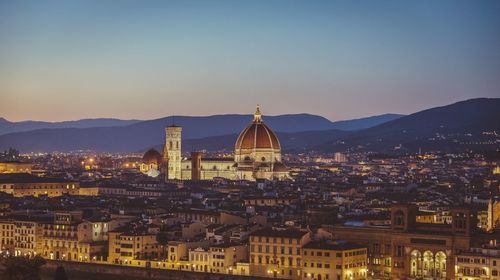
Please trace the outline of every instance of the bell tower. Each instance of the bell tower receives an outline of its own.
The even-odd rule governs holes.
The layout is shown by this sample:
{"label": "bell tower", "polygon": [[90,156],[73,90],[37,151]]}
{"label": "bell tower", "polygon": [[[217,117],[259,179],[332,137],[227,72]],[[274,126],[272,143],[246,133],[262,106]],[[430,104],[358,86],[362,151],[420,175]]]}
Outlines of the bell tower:
{"label": "bell tower", "polygon": [[173,124],[165,129],[166,135],[165,139],[164,154],[164,160],[166,160],[166,179],[173,180],[178,180],[182,179],[181,172],[181,139],[182,127]]}

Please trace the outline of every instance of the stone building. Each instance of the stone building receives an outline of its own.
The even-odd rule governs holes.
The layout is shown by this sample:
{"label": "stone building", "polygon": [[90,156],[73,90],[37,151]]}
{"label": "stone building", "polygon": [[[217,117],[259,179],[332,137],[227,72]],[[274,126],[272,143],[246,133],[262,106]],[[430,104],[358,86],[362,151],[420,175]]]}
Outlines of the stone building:
{"label": "stone building", "polygon": [[193,152],[190,158],[182,158],[182,127],[174,125],[169,126],[165,130],[165,142],[163,152],[163,170],[168,180],[210,180],[217,177],[225,178],[233,180],[239,180],[274,179],[283,180],[289,178],[288,169],[282,162],[281,155],[281,145],[276,135],[264,122],[258,106],[253,120],[239,135],[235,144],[234,157],[228,158],[204,158],[201,152]]}
{"label": "stone building", "polygon": [[79,195],[79,182],[58,178],[39,177],[26,173],[13,173],[11,174],[0,174],[0,191],[11,194],[15,197],[34,196],[36,197],[44,195],[51,197],[61,196],[65,194],[74,195]]}
{"label": "stone building", "polygon": [[455,257],[458,252],[466,251],[476,244],[488,243],[490,238],[499,238],[491,234],[481,233],[476,231],[477,222],[474,213],[470,208],[458,207],[451,209],[452,224],[438,224],[416,223],[417,210],[415,205],[394,205],[391,209],[391,226],[356,226],[336,225],[324,226],[324,230],[328,231],[333,239],[342,239],[365,245],[368,249],[368,270],[371,275],[386,277],[393,279],[414,279],[418,278],[431,279],[453,279],[455,275]]}

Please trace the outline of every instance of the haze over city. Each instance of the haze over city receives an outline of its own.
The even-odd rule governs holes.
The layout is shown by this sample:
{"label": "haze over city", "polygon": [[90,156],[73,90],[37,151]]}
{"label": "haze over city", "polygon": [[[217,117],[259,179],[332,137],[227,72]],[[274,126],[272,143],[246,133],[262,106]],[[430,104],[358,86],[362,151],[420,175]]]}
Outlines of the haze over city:
{"label": "haze over city", "polygon": [[251,113],[255,104],[262,104],[267,115],[307,112],[324,116],[331,120],[348,119],[386,113],[410,113],[475,97],[499,97],[500,39],[500,3],[496,1],[183,1],[125,1],[0,1],[0,116],[12,121],[31,120],[59,121],[85,118],[108,117],[127,119],[150,119],[173,115],[208,115],[228,113]]}

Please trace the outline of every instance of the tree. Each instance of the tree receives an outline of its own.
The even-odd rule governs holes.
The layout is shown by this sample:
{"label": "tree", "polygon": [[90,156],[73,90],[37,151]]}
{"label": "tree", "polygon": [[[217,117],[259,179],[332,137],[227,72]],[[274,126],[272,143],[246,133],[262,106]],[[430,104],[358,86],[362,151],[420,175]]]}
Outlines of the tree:
{"label": "tree", "polygon": [[32,258],[20,256],[17,257],[12,256],[0,259],[0,279],[5,280],[40,280],[40,268],[47,262],[41,257],[37,256]]}
{"label": "tree", "polygon": [[54,279],[55,280],[67,280],[67,278],[65,270],[63,266],[58,266],[55,272]]}

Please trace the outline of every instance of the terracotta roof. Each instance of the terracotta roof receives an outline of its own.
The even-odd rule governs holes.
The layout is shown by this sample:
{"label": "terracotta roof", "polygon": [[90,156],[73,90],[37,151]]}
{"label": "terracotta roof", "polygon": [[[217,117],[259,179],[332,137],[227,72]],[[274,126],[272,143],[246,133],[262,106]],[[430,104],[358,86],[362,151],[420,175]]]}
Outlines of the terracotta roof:
{"label": "terracotta roof", "polygon": [[160,153],[154,149],[149,149],[144,155],[142,159],[143,162],[147,164],[156,163],[156,164],[160,164],[162,160],[162,157]]}
{"label": "terracotta roof", "polygon": [[300,238],[308,233],[308,231],[295,229],[279,229],[265,228],[260,230],[256,231],[251,234],[253,236],[276,237],[293,238]]}
{"label": "terracotta roof", "polygon": [[311,249],[332,250],[349,250],[366,248],[366,246],[363,246],[355,243],[339,241],[340,242],[329,242],[313,241],[303,246],[303,249]]}
{"label": "terracotta roof", "polygon": [[73,183],[78,181],[73,181],[62,178],[39,177],[31,174],[25,173],[11,173],[7,174],[0,174],[0,183],[69,183]]}
{"label": "terracotta roof", "polygon": [[281,149],[281,147],[278,139],[274,132],[265,124],[261,122],[255,122],[251,124],[241,132],[237,140],[235,145],[235,149],[254,149],[258,148],[267,149]]}
{"label": "terracotta roof", "polygon": [[279,162],[275,162],[273,168],[273,172],[288,172],[288,170],[286,166],[283,163]]}

